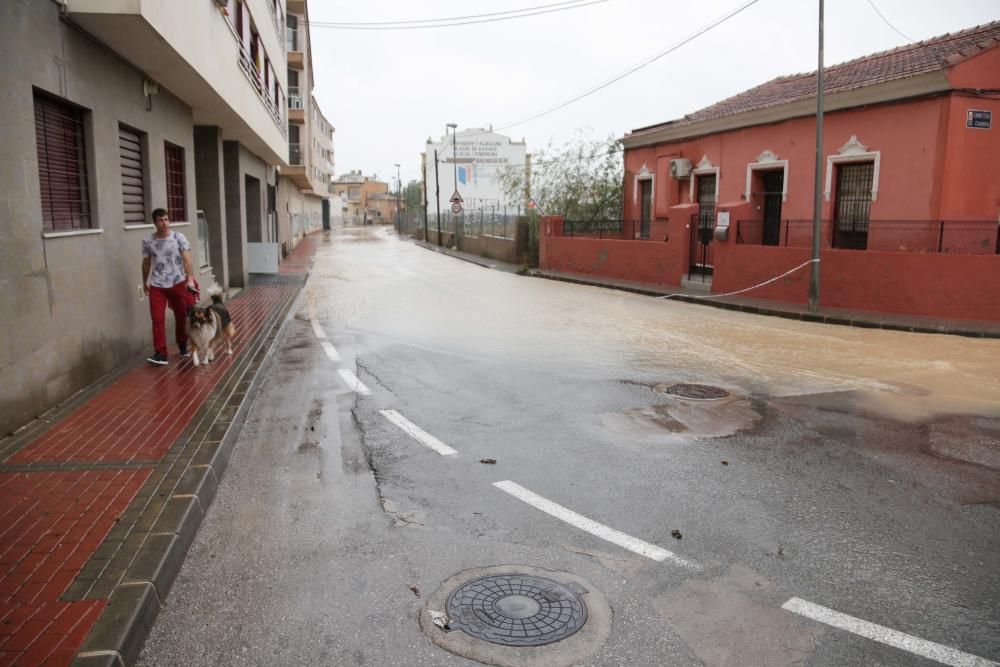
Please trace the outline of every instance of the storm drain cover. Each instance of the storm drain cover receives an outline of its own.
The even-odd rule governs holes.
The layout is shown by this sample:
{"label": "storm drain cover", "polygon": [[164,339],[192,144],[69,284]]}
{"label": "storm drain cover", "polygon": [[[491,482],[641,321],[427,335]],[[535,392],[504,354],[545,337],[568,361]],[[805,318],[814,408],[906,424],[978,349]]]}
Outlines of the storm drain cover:
{"label": "storm drain cover", "polygon": [[544,577],[518,574],[505,574],[482,577],[465,583],[450,595],[447,602],[447,611],[452,628],[461,630],[473,637],[504,646],[541,646],[565,639],[583,627],[588,617],[587,607],[580,596],[588,592],[577,584],[566,585]]}
{"label": "storm drain cover", "polygon": [[683,383],[666,386],[662,392],[682,398],[698,400],[711,400],[725,398],[729,396],[729,392],[719,387],[707,385]]}

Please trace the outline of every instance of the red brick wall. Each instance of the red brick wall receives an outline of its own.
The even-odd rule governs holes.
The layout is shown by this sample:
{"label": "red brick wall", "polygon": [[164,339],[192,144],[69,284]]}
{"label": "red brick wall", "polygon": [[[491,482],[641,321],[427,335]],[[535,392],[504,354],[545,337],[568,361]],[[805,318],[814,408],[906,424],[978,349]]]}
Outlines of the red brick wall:
{"label": "red brick wall", "polygon": [[540,252],[540,265],[542,269],[625,280],[658,285],[679,285],[681,275],[684,270],[676,244],[648,241],[616,240],[553,236],[543,240],[544,250]]}
{"label": "red brick wall", "polygon": [[[821,253],[820,302],[822,306],[948,318],[1000,321],[1000,256],[903,253],[886,253],[867,251],[826,250]],[[811,255],[810,249],[740,245],[725,243],[716,248],[717,263],[713,283],[713,292],[722,293],[739,290],[770,279],[808,260]],[[746,296],[803,304],[807,302],[811,267],[807,265],[792,275],[750,292]]]}

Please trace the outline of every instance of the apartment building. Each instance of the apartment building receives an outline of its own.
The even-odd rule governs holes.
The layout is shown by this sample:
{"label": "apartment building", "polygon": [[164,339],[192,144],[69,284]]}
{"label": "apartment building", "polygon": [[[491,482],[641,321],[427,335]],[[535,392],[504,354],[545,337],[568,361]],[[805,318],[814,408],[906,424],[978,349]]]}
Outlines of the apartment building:
{"label": "apartment building", "polygon": [[401,197],[395,192],[388,192],[370,195],[368,198],[369,216],[369,220],[375,224],[395,224],[397,219],[398,212],[402,211],[404,207]]}
{"label": "apartment building", "polygon": [[366,224],[372,222],[375,210],[374,200],[369,200],[372,196],[381,193],[388,193],[388,183],[377,180],[377,176],[365,176],[359,171],[355,170],[342,175],[333,181],[333,192],[338,199],[337,204],[341,205],[341,214],[345,223],[360,224]]}
{"label": "apartment building", "polygon": [[281,169],[278,196],[278,239],[284,254],[292,250],[304,235],[321,227],[329,228],[331,187],[333,168],[333,127],[323,114],[312,93],[314,84],[307,3],[303,0],[290,0],[287,4],[286,47],[288,58],[288,167]]}
{"label": "apartment building", "polygon": [[148,307],[141,287],[141,239],[151,233],[150,211],[166,207],[176,228],[190,239],[202,286],[215,281],[231,289],[247,285],[254,244],[277,243],[276,186],[288,159],[288,68],[285,50],[285,0],[173,0],[169,2],[123,2],[108,0],[33,0],[0,2],[0,49],[6,65],[0,75],[0,134],[5,151],[0,156],[0,237],[0,429],[4,432],[25,422],[147,347],[151,343]]}

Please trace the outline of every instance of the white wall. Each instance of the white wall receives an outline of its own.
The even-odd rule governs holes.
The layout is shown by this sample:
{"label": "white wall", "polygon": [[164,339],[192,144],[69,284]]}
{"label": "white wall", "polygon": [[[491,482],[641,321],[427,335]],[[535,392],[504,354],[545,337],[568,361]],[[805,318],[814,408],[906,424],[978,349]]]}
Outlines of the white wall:
{"label": "white wall", "polygon": [[[435,209],[435,185],[434,150],[438,150],[441,205],[442,214],[450,211],[450,199],[456,188],[463,199],[465,211],[477,211],[482,208],[488,211],[493,207],[501,211],[505,205],[510,209],[516,209],[523,201],[505,195],[497,179],[497,171],[508,166],[516,166],[523,171],[526,163],[526,145],[520,142],[512,143],[510,137],[481,129],[469,129],[456,132],[454,143],[450,134],[438,142],[425,145],[429,210]],[[459,159],[457,164],[450,162],[456,153]]]}

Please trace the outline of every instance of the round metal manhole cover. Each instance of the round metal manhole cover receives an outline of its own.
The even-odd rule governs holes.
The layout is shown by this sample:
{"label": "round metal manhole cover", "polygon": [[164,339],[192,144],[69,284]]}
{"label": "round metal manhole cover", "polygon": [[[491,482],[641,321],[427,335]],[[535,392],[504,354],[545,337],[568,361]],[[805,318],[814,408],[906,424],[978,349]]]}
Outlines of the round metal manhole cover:
{"label": "round metal manhole cover", "polygon": [[659,385],[653,389],[659,393],[663,393],[687,399],[698,400],[715,400],[725,398],[729,396],[729,392],[719,387],[707,385],[684,383],[680,383],[667,386]]}
{"label": "round metal manhole cover", "polygon": [[482,577],[463,584],[450,595],[447,602],[447,611],[452,627],[463,631],[470,636],[496,644],[508,646],[541,646],[565,639],[583,627],[588,617],[587,608],[580,595],[588,592],[578,585],[566,585],[544,577],[519,574],[505,574]]}

